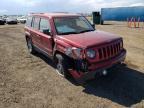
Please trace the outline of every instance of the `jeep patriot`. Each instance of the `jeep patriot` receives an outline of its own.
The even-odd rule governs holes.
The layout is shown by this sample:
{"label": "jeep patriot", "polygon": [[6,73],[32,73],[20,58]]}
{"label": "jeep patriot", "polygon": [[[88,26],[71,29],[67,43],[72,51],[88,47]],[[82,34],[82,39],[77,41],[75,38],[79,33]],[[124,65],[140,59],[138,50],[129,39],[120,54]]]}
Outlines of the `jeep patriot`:
{"label": "jeep patriot", "polygon": [[28,16],[27,21],[25,27],[25,36],[29,52],[32,54],[38,52],[52,59],[56,67],[56,70],[58,74],[62,76],[68,78],[66,77],[71,76],[78,81],[83,79],[85,80],[93,78],[96,74],[97,73],[101,73],[105,75],[107,74],[107,70],[113,66],[117,64],[122,63],[125,59],[126,55],[126,51],[123,47],[123,39],[113,34],[98,30],[95,30],[95,28],[86,18],[82,16],[77,14],[63,13],[33,13]]}

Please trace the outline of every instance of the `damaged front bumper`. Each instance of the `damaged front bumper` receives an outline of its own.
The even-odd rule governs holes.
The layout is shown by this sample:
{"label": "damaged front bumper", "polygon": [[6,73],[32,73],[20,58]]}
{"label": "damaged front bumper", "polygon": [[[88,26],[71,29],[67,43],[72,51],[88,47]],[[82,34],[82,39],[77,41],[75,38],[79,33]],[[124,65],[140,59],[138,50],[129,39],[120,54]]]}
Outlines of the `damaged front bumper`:
{"label": "damaged front bumper", "polygon": [[69,70],[72,75],[75,79],[79,81],[84,80],[92,79],[95,78],[96,73],[102,73],[103,71],[108,69],[109,68],[110,68],[115,65],[119,63],[124,62],[124,61],[126,57],[126,50],[123,50],[122,53],[121,53],[117,56],[113,58],[112,59],[97,63],[91,64],[92,65],[88,67],[88,70],[90,71],[85,72],[73,70]]}

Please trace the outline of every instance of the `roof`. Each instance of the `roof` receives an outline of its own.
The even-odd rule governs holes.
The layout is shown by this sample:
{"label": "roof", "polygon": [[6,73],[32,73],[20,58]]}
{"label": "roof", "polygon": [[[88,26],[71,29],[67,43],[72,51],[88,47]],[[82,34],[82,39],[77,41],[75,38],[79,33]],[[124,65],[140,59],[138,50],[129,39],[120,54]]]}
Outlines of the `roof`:
{"label": "roof", "polygon": [[63,12],[55,12],[53,13],[31,13],[30,15],[38,16],[51,17],[59,17],[72,16],[81,16],[78,14],[66,13],[67,12],[63,13],[65,12],[61,13]]}

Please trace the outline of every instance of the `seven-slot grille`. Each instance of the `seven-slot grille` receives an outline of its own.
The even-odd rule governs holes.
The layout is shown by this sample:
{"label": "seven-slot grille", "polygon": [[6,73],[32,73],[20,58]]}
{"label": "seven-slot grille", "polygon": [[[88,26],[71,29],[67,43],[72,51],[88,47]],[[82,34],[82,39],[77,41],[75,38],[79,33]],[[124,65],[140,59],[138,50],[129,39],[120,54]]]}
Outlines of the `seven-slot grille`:
{"label": "seven-slot grille", "polygon": [[122,48],[122,42],[121,41],[116,43],[110,44],[109,45],[99,48],[98,47],[99,60],[108,59],[115,56],[115,55],[119,54]]}

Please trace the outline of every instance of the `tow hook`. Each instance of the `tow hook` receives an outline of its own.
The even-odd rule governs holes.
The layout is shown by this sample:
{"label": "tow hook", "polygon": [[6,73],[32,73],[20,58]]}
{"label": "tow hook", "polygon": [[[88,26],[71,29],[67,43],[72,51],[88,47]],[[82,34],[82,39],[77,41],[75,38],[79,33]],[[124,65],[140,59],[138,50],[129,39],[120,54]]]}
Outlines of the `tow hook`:
{"label": "tow hook", "polygon": [[102,73],[105,77],[107,74],[107,70],[103,70]]}

